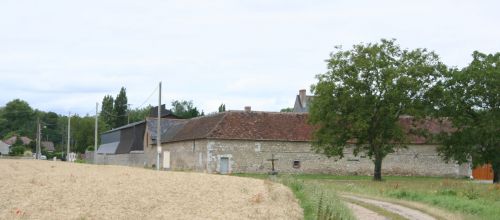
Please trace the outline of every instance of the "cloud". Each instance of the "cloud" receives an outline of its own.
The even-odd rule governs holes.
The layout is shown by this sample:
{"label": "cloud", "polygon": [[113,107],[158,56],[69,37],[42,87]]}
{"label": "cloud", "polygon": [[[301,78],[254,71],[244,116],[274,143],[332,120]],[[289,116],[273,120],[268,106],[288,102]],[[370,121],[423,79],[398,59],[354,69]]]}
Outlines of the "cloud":
{"label": "cloud", "polygon": [[500,51],[500,30],[495,28],[500,17],[496,10],[500,5],[495,1],[375,1],[218,1],[164,1],[160,0],[142,1],[121,0],[101,1],[0,1],[0,106],[15,98],[25,99],[35,107],[64,114],[70,110],[83,115],[107,94],[116,95],[122,85],[126,87],[129,100],[136,107],[145,102],[156,106],[156,98],[147,99],[160,81],[164,83],[164,100],[184,99],[191,100],[205,112],[215,111],[223,101],[229,109],[240,109],[249,104],[255,109],[273,111],[292,106],[297,90],[309,87],[315,80],[314,75],[327,71],[325,61],[335,45],[343,45],[346,49],[360,42],[373,42],[383,38],[397,38],[400,46],[409,48],[424,47],[436,51],[447,64],[461,67],[468,64],[473,49],[489,53]]}

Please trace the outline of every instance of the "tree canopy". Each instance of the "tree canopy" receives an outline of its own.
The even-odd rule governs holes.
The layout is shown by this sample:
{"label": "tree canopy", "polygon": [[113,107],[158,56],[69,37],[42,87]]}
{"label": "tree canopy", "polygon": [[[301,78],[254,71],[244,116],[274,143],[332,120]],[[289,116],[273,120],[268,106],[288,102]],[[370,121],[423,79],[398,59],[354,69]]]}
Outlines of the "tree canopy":
{"label": "tree canopy", "polygon": [[439,109],[442,116],[446,116],[452,123],[456,131],[440,135],[443,144],[438,150],[446,160],[455,160],[461,163],[467,162],[472,159],[474,165],[492,164],[494,172],[494,182],[498,183],[500,180],[500,120],[500,53],[492,54],[484,54],[477,51],[473,53],[473,61],[466,67],[460,70],[455,70],[449,75],[449,79],[444,85],[444,91],[443,98],[438,100],[437,105],[441,105]]}
{"label": "tree canopy", "polygon": [[106,130],[108,130],[112,128],[114,124],[114,109],[113,111],[114,105],[114,100],[112,96],[110,95],[105,95],[102,101],[101,107],[100,120],[103,121],[106,127]]}
{"label": "tree canopy", "polygon": [[445,65],[441,63],[437,55],[424,49],[402,49],[392,40],[382,39],[380,43],[359,44],[348,50],[344,50],[340,47],[336,47],[336,52],[332,53],[327,61],[328,72],[317,75],[318,82],[311,87],[315,96],[310,105],[310,122],[319,128],[314,132],[313,149],[328,156],[343,156],[343,149],[354,141],[354,154],[364,153],[374,161],[374,180],[381,180],[382,176],[381,172],[382,162],[385,156],[400,147],[405,147],[407,134],[403,130],[399,122],[400,116],[404,114],[423,116],[427,97],[433,89],[434,84],[441,79],[447,69]]}
{"label": "tree canopy", "polygon": [[115,100],[113,111],[114,116],[114,121],[113,126],[114,128],[122,126],[127,124],[128,122],[128,102],[126,94],[126,90],[123,86],[120,90],[120,91]]}
{"label": "tree canopy", "polygon": [[0,135],[2,138],[9,133],[14,133],[19,135],[28,136],[32,136],[34,131],[35,112],[27,102],[19,99],[14,99],[6,104],[2,111],[0,123]]}
{"label": "tree canopy", "polygon": [[204,115],[203,111],[200,113],[198,109],[194,106],[192,101],[180,100],[182,101],[174,100],[171,104],[173,114],[181,118],[187,119]]}

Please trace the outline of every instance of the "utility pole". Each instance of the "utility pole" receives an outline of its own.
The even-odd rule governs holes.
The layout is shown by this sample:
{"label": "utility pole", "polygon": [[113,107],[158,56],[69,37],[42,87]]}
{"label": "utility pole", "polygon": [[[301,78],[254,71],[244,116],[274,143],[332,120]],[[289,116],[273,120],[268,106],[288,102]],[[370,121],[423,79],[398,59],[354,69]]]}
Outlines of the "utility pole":
{"label": "utility pole", "polygon": [[71,114],[69,111],[68,118],[68,126],[67,141],[67,150],[66,161],[69,161],[70,145],[70,129],[71,131],[70,124]]}
{"label": "utility pole", "polygon": [[40,154],[41,154],[40,150],[41,134],[41,129],[40,120],[41,119],[37,118],[37,136],[36,140],[37,138],[36,153],[36,159],[40,160]]}
{"label": "utility pole", "polygon": [[94,162],[96,165],[97,159],[98,142],[98,103],[96,103],[96,107],[95,124],[95,132],[94,149]]}
{"label": "utility pole", "polygon": [[156,167],[158,171],[159,170],[160,164],[161,145],[161,90],[161,82],[160,80],[159,87],[159,97],[157,121],[157,135],[156,139],[157,147],[157,163]]}

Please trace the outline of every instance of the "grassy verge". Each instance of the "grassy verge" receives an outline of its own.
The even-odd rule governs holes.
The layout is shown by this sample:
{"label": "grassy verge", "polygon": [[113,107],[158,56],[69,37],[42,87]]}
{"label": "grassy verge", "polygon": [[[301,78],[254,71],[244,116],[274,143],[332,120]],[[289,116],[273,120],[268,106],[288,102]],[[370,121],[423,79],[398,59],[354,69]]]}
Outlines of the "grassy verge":
{"label": "grassy verge", "polygon": [[426,177],[386,177],[385,181],[381,182],[374,182],[369,179],[363,180],[354,180],[350,177],[343,179],[334,178],[330,179],[324,177],[310,180],[325,187],[340,191],[364,195],[369,195],[417,202],[425,204],[455,213],[460,213],[468,219],[497,219],[500,214],[500,186],[489,184],[482,184],[463,179],[430,178]]}
{"label": "grassy verge", "polygon": [[234,174],[237,176],[265,179],[270,179],[274,181],[279,182],[289,187],[295,195],[304,211],[304,219],[309,220],[346,220],[355,219],[347,206],[338,198],[336,191],[323,188],[321,185],[314,183],[307,182],[303,179],[299,179],[297,175],[282,175],[269,177],[268,175],[262,174]]}

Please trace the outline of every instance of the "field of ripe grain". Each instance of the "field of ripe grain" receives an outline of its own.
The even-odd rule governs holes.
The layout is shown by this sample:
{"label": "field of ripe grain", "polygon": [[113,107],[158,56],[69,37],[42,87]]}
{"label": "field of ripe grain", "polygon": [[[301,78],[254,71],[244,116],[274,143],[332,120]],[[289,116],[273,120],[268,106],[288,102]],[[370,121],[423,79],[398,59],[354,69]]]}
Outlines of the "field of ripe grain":
{"label": "field of ripe grain", "polygon": [[290,190],[282,185],[265,180],[197,173],[157,171],[129,167],[77,164],[63,162],[24,160],[0,159],[0,219],[302,219],[302,210]]}

